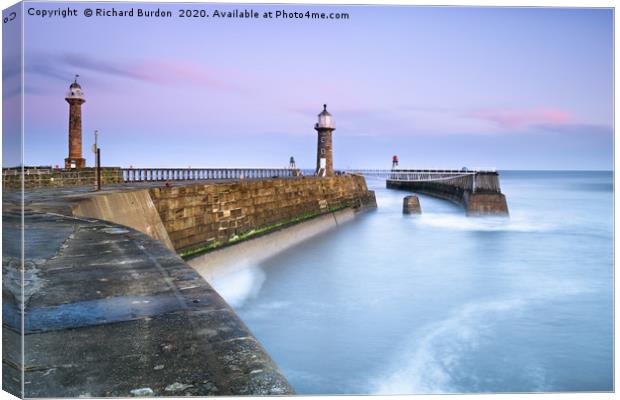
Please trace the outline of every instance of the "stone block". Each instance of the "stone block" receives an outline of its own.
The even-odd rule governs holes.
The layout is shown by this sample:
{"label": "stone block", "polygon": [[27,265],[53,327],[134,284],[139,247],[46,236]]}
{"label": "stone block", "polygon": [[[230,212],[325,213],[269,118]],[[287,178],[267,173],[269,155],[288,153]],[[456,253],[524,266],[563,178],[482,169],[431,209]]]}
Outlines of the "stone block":
{"label": "stone block", "polygon": [[403,200],[403,213],[406,214],[421,214],[421,209],[419,199],[416,195],[409,195],[411,196],[406,196]]}
{"label": "stone block", "polygon": [[466,204],[466,212],[468,216],[481,216],[488,215],[507,216],[509,215],[508,208],[505,196],[500,193],[473,193],[468,196]]}

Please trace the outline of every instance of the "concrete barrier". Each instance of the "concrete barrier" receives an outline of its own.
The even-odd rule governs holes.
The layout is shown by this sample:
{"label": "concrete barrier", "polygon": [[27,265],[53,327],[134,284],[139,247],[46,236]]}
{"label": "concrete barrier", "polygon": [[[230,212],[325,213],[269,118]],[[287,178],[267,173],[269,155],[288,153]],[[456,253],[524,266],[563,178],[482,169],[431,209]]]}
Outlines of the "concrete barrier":
{"label": "concrete barrier", "polygon": [[161,242],[172,251],[175,250],[156,208],[151,198],[148,190],[129,191],[94,194],[76,203],[73,207],[73,215],[77,216],[94,218],[112,222],[133,228]]}

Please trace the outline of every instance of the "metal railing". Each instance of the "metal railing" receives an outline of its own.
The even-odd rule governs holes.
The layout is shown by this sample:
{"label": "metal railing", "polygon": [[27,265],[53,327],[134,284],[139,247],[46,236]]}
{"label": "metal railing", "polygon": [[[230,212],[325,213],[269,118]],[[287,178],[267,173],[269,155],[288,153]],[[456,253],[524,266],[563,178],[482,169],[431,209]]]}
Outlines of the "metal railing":
{"label": "metal railing", "polygon": [[186,168],[182,169],[176,168],[122,168],[123,182],[143,182],[166,181],[210,180],[227,180],[250,179],[281,178],[291,178],[296,176],[294,169],[282,168],[224,168],[220,169],[216,168]]}
{"label": "metal railing", "polygon": [[476,172],[447,173],[432,172],[396,172],[389,174],[388,179],[392,180],[403,181],[448,181],[459,178],[473,176],[477,174]]}
{"label": "metal railing", "polygon": [[366,176],[370,176],[385,177],[388,181],[411,182],[436,182],[452,186],[460,187],[464,189],[475,191],[477,178],[481,174],[495,174],[495,170],[473,170],[463,169],[459,170],[453,169],[438,170],[432,169],[408,170],[398,169],[390,170],[350,170],[349,173],[357,173]]}
{"label": "metal railing", "polygon": [[353,173],[368,176],[384,177],[391,180],[408,181],[435,181],[448,180],[475,175],[481,173],[494,173],[494,170],[459,170],[445,169],[441,170],[431,169],[406,169],[378,170],[361,170],[347,170],[348,173]]}
{"label": "metal railing", "polygon": [[390,181],[409,182],[413,183],[420,182],[436,182],[443,185],[447,185],[459,187],[465,190],[490,192],[497,193],[501,192],[497,171],[495,169],[475,170],[462,169],[460,170],[433,170],[429,169],[419,170],[412,170],[395,169],[391,170],[349,170],[346,172],[360,174],[366,176],[370,176],[383,177]]}

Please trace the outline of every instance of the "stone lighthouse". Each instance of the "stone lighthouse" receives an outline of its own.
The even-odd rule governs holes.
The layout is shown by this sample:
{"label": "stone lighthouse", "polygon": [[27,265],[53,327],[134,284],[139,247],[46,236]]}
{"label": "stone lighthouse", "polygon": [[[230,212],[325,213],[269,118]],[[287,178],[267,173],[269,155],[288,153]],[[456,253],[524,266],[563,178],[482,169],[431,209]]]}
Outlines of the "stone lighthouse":
{"label": "stone lighthouse", "polygon": [[335,129],[331,114],[326,110],[327,105],[323,104],[323,111],[318,116],[318,123],[315,124],[315,129],[318,133],[317,160],[316,174],[319,176],[334,176],[333,164],[332,143],[332,133]]}
{"label": "stone lighthouse", "polygon": [[65,161],[65,168],[85,168],[85,160],[82,156],[82,121],[81,106],[85,101],[81,87],[77,82],[78,75],[77,74],[75,80],[71,85],[65,99],[69,104],[69,154]]}

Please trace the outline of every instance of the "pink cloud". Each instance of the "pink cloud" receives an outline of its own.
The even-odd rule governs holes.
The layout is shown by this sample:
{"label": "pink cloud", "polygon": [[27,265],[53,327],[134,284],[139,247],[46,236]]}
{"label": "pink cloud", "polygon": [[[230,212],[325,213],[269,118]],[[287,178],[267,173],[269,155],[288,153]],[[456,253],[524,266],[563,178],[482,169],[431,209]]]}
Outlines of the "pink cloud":
{"label": "pink cloud", "polygon": [[555,109],[542,109],[525,111],[507,110],[496,109],[494,110],[479,110],[468,113],[467,117],[489,121],[494,123],[503,128],[518,128],[541,124],[552,125],[563,125],[573,122],[572,116],[567,112]]}
{"label": "pink cloud", "polygon": [[218,88],[228,88],[232,86],[229,82],[233,81],[228,73],[223,73],[196,63],[171,61],[147,60],[122,61],[99,58],[84,54],[69,53],[58,55],[43,53],[37,53],[29,61],[28,70],[37,74],[58,79],[71,79],[74,73],[78,72],[85,76],[93,73],[163,85],[201,85]]}
{"label": "pink cloud", "polygon": [[229,80],[218,74],[211,71],[199,65],[190,63],[152,61],[149,61],[138,64],[133,70],[140,79],[162,84],[196,84],[205,85],[213,87],[226,87]]}

